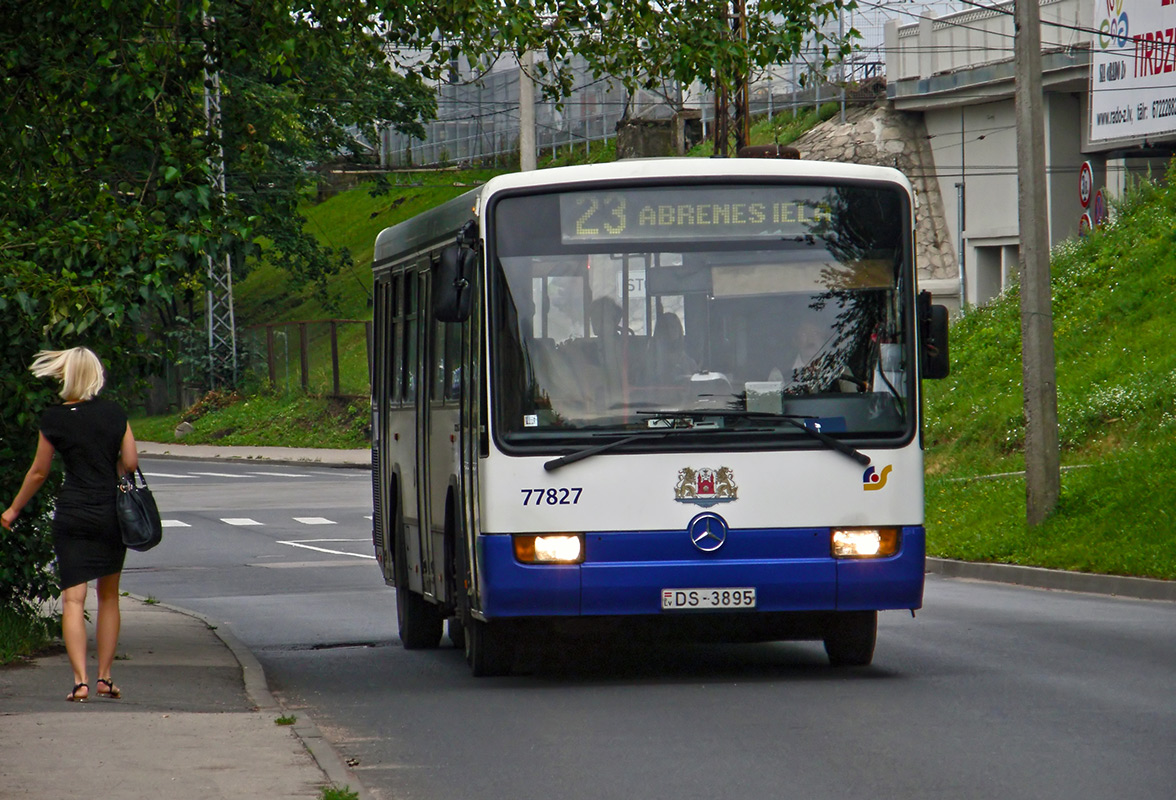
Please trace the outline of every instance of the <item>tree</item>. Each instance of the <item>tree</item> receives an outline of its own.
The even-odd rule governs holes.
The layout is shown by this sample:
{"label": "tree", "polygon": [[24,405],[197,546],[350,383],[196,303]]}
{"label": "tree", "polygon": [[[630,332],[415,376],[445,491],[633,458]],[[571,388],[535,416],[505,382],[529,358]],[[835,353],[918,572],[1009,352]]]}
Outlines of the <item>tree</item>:
{"label": "tree", "polygon": [[819,46],[823,67],[849,53],[850,41],[859,34],[851,29],[842,39],[824,32],[825,23],[856,6],[855,0],[570,0],[532,0],[526,4],[492,0],[438,0],[434,2],[385,2],[382,7],[390,41],[415,48],[428,43],[423,53],[410,48],[403,66],[419,68],[429,77],[439,77],[447,62],[461,53],[473,59],[510,51],[518,56],[530,49],[546,56],[537,68],[550,96],[566,97],[572,84],[570,55],[585,57],[597,77],[608,74],[630,89],[664,89],[670,82],[688,86],[697,81],[707,89],[733,96],[755,71],[788,61],[801,52],[808,40]]}
{"label": "tree", "polygon": [[[33,379],[26,369],[37,349],[88,344],[104,359],[112,392],[128,395],[136,378],[158,370],[165,357],[160,334],[203,287],[208,256],[255,254],[264,240],[270,256],[298,281],[319,281],[340,263],[341,254],[331,252],[302,230],[298,208],[315,163],[364,149],[356,137],[390,124],[414,133],[433,108],[432,95],[417,76],[396,74],[387,63],[366,1],[342,0],[236,2],[232,0],[104,0],[100,2],[0,0],[0,111],[0,160],[7,166],[0,176],[0,314],[4,316],[6,346],[0,356],[0,503],[14,496],[35,448],[39,410],[54,400],[50,386]],[[41,569],[48,559],[46,514],[53,492],[44,490],[22,516],[16,533],[0,537],[0,603],[11,596],[41,599],[54,590]],[[204,96],[208,72],[219,73],[224,97],[220,140],[206,123]],[[213,197],[210,162],[223,146],[228,179],[225,199]]]}

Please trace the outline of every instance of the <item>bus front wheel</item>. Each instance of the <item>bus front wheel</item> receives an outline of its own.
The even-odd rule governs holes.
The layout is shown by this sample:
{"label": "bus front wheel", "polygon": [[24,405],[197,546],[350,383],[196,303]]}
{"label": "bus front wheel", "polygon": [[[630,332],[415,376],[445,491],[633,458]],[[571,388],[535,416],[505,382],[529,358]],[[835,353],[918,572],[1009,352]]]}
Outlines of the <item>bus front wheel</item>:
{"label": "bus front wheel", "polygon": [[464,622],[464,644],[466,659],[475,677],[495,677],[509,674],[513,666],[514,654],[514,643],[509,631],[505,630],[501,623],[489,623],[471,618]]}
{"label": "bus front wheel", "polygon": [[832,666],[868,666],[872,661],[876,641],[877,625],[877,611],[855,611],[834,613],[824,632],[824,646],[830,662]]}

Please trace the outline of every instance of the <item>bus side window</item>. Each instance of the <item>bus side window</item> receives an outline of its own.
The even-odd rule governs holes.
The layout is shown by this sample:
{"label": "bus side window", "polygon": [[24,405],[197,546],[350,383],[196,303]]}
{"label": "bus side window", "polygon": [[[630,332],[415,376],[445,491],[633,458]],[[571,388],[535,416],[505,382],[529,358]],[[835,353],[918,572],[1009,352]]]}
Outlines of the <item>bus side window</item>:
{"label": "bus side window", "polygon": [[413,269],[404,274],[405,284],[404,288],[405,308],[404,343],[404,361],[403,397],[406,404],[416,404],[416,392],[418,345],[419,299],[419,274]]}
{"label": "bus side window", "polygon": [[[375,299],[372,345],[374,349],[371,365],[370,381],[373,388],[372,395],[377,402],[384,394],[388,372],[387,358],[388,354],[388,340],[391,330],[388,320],[390,310],[388,306],[388,282],[377,280],[374,289]],[[376,402],[377,408],[382,403]]]}
{"label": "bus side window", "polygon": [[443,383],[443,399],[448,400],[459,400],[461,393],[461,359],[462,323],[441,323],[442,330],[439,341],[443,343],[443,358],[441,366],[440,376]]}
{"label": "bus side window", "polygon": [[387,315],[390,324],[388,360],[389,400],[391,404],[398,405],[402,402],[403,370],[403,351],[404,319],[402,303],[402,274],[394,274],[389,280],[389,307]]}

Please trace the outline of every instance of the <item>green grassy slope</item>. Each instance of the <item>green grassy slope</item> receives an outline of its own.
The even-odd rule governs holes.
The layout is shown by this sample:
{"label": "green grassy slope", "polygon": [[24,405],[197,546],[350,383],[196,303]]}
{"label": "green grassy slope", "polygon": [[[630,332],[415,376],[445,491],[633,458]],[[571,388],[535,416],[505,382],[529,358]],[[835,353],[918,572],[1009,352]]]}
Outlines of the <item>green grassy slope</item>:
{"label": "green grassy slope", "polygon": [[1023,428],[1018,294],[1015,289],[983,308],[972,310],[951,329],[952,377],[925,385],[928,453],[927,522],[930,553],[940,556],[1176,579],[1176,370],[1176,307],[1176,189],[1148,182],[1132,189],[1117,208],[1116,222],[1082,240],[1068,242],[1054,250],[1052,266],[1060,441],[1064,466],[1061,501],[1055,516],[1033,531],[1025,526],[1024,480],[1018,475],[976,481],[975,477],[1023,470]]}
{"label": "green grassy slope", "polygon": [[330,308],[310,289],[290,291],[285,273],[278,266],[263,260],[252,268],[247,277],[234,286],[234,304],[238,320],[245,325],[279,321],[321,319],[332,317],[362,319],[371,317],[369,302],[372,284],[371,263],[375,238],[384,228],[410,218],[488,180],[497,171],[484,170],[408,173],[395,177],[391,193],[373,197],[369,185],[338,194],[321,203],[307,206],[304,210],[310,231],[328,246],[348,249],[354,264],[330,280],[329,293],[338,306]]}

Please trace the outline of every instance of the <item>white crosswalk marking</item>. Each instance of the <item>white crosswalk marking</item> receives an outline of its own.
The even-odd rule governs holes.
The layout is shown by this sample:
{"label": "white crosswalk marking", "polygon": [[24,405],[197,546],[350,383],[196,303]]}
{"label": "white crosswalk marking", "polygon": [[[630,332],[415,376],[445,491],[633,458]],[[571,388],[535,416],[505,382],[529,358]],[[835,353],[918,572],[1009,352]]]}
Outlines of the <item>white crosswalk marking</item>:
{"label": "white crosswalk marking", "polygon": [[375,560],[375,555],[360,554],[317,546],[313,543],[354,542],[366,542],[369,540],[363,539],[313,539],[315,540],[295,541],[279,541],[276,543],[324,553],[347,556],[358,558]]}
{"label": "white crosswalk marking", "polygon": [[193,472],[192,475],[208,476],[217,477],[236,478],[246,476],[248,475],[244,473],[238,473],[234,474],[230,473],[210,472]]}
{"label": "white crosswalk marking", "polygon": [[306,474],[290,473],[268,472],[256,471],[248,473],[252,475],[279,477],[301,478],[310,477],[312,476]]}
{"label": "white crosswalk marking", "polygon": [[234,526],[261,526],[263,523],[257,521],[249,518],[222,518],[220,521],[226,524]]}
{"label": "white crosswalk marking", "polygon": [[195,475],[185,474],[175,474],[154,472],[144,471],[143,476],[150,478],[184,479],[194,479]]}
{"label": "white crosswalk marking", "polygon": [[179,520],[171,519],[164,519],[160,521],[163,528],[176,527],[191,527],[189,524]]}
{"label": "white crosswalk marking", "polygon": [[298,522],[308,525],[333,525],[337,522],[321,517],[294,517],[293,519]]}

